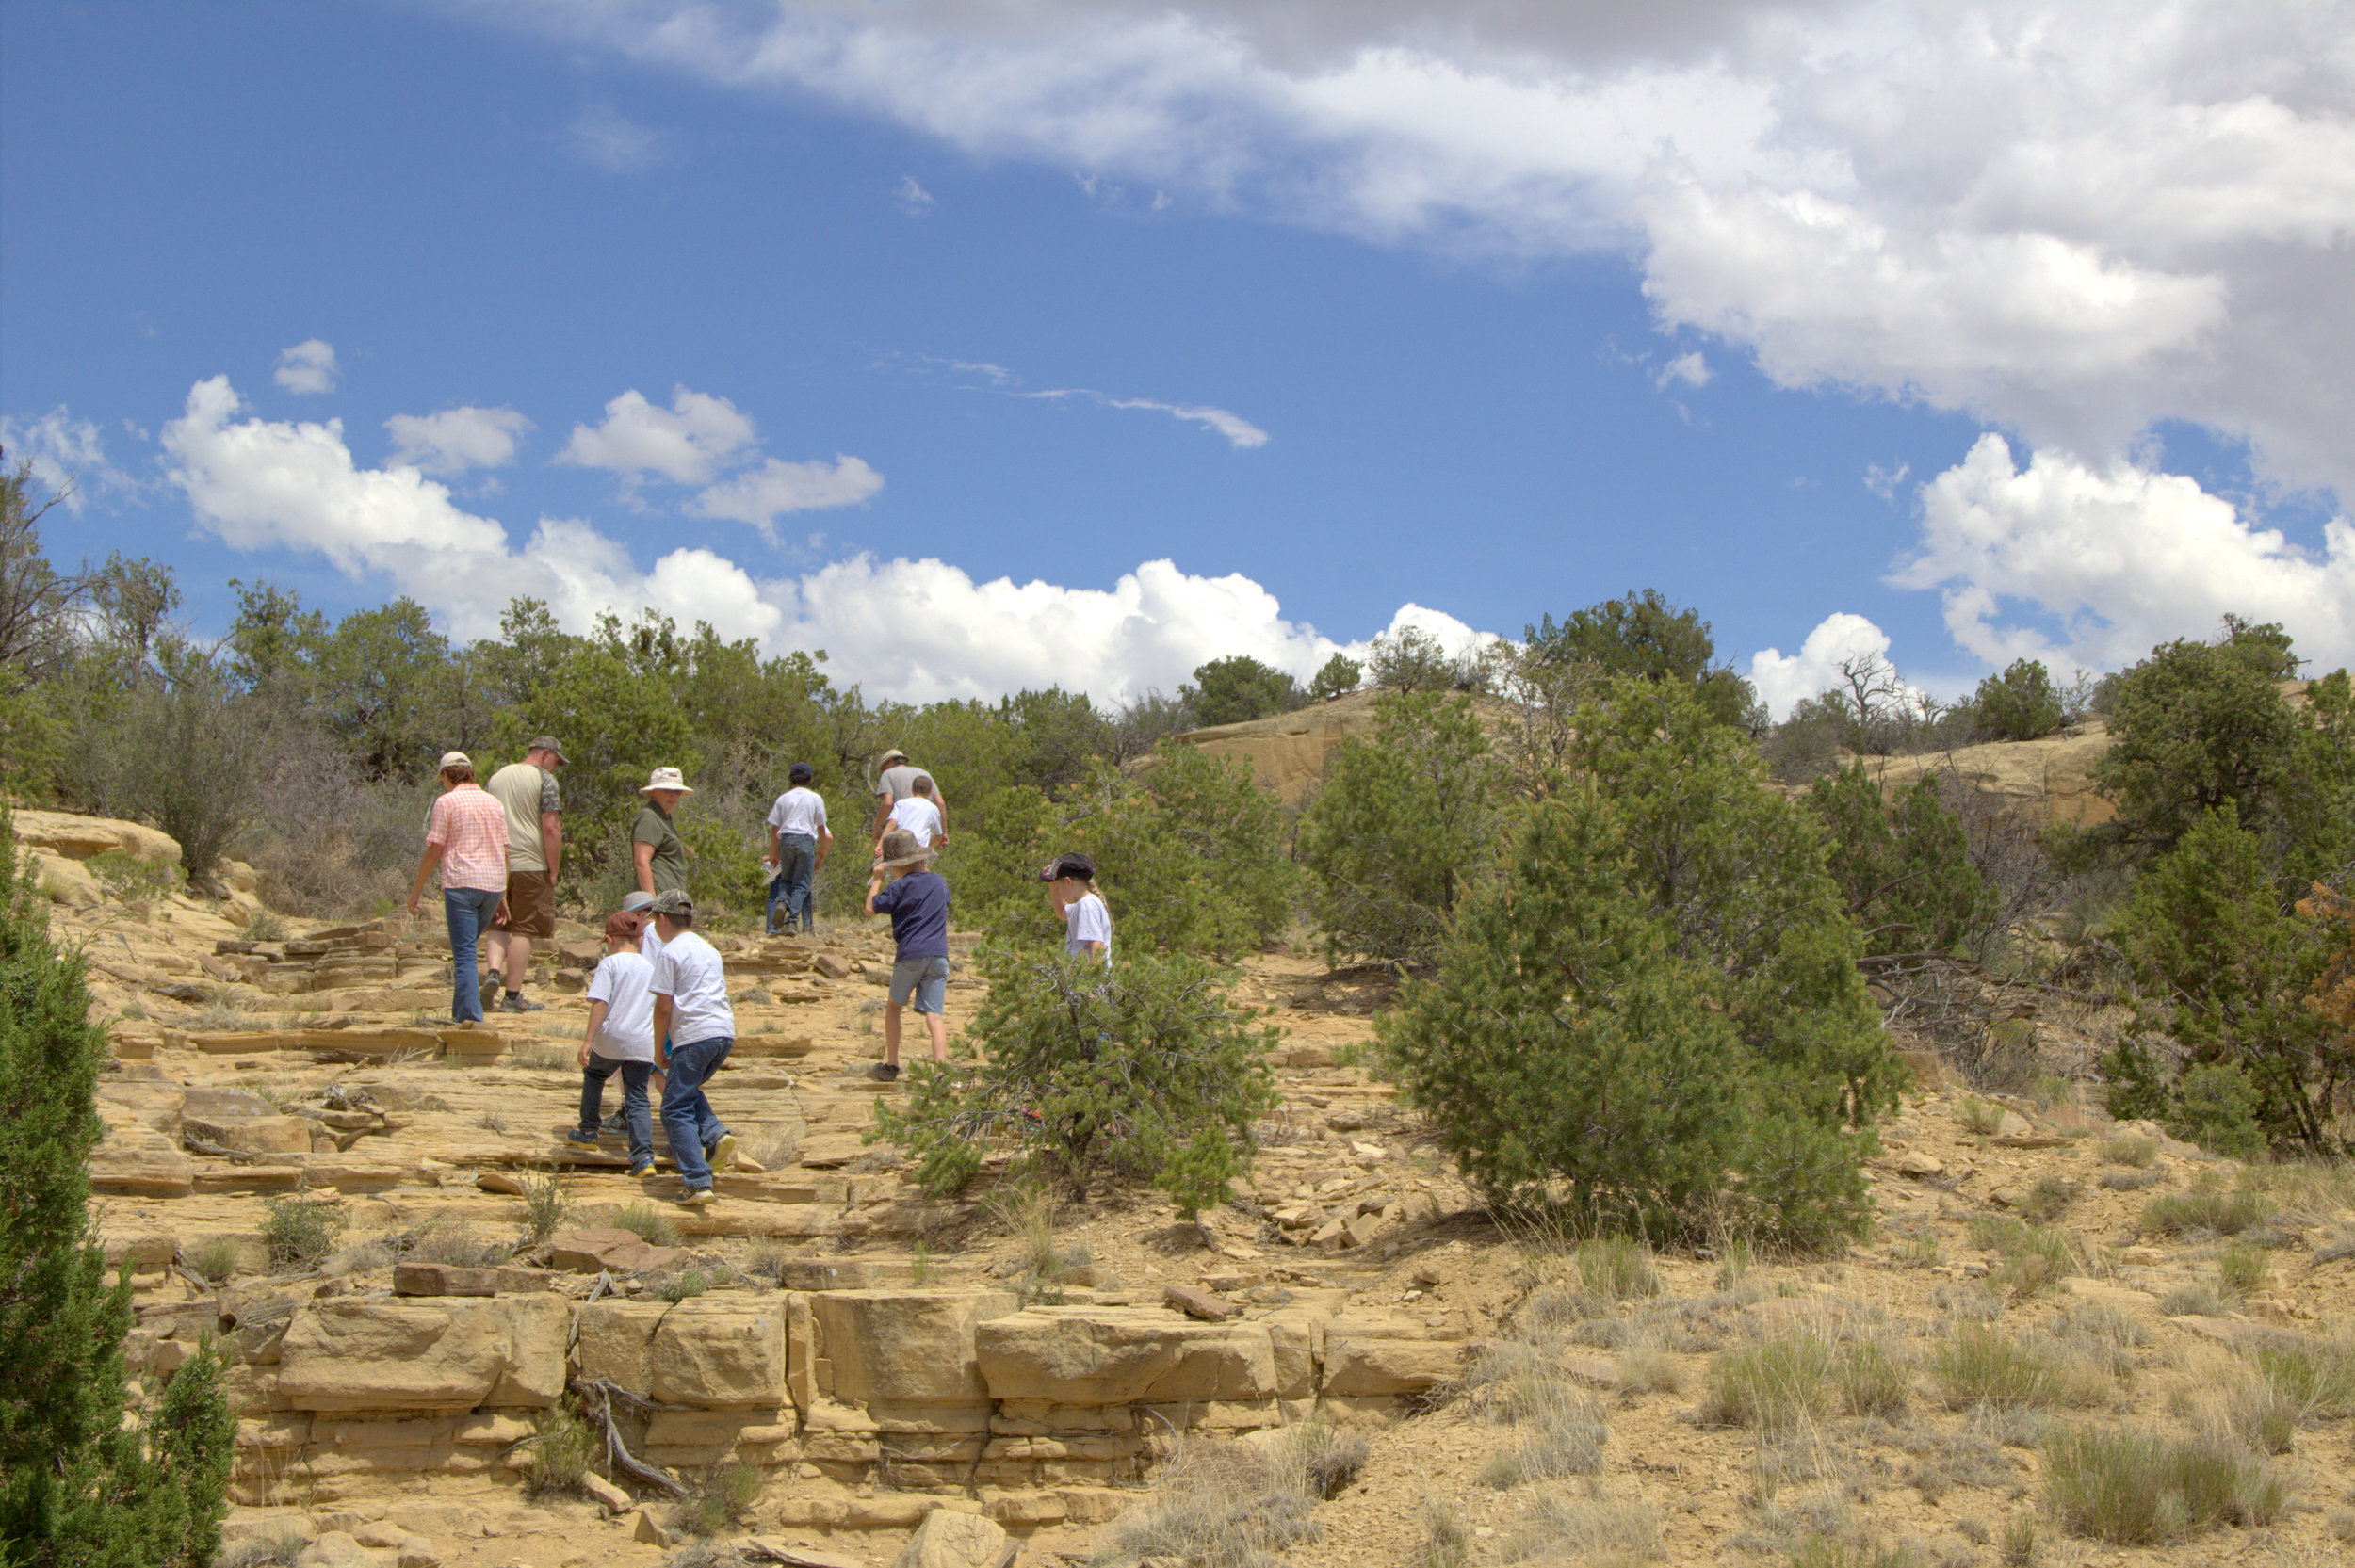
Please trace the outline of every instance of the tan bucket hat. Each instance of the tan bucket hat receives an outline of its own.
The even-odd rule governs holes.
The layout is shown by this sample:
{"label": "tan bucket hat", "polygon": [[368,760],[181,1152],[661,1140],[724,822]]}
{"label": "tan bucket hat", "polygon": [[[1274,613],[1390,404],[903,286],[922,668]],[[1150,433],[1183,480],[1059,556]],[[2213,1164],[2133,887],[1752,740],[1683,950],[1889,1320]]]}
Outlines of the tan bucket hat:
{"label": "tan bucket hat", "polygon": [[887,869],[928,862],[934,858],[934,851],[921,844],[915,835],[902,830],[894,830],[885,835],[882,844],[882,866]]}
{"label": "tan bucket hat", "polygon": [[641,795],[661,790],[674,790],[684,794],[690,794],[694,792],[691,786],[685,784],[680,769],[674,767],[659,767],[653,769],[648,784],[640,788]]}

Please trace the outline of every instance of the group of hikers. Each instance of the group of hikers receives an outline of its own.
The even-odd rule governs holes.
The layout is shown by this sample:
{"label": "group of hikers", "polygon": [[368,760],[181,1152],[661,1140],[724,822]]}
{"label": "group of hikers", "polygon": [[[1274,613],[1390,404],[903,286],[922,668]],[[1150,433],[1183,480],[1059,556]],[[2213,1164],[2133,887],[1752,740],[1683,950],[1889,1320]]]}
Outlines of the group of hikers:
{"label": "group of hikers", "polygon": [[[627,1139],[629,1175],[642,1177],[655,1172],[650,1085],[659,1076],[661,1124],[688,1206],[712,1203],[715,1173],[732,1167],[737,1140],[714,1112],[704,1088],[731,1054],[737,1033],[721,954],[694,929],[695,907],[687,888],[687,849],[673,817],[690,789],[676,767],[653,768],[630,836],[635,885],[603,925],[605,951],[585,992],[590,1010],[577,1059],[583,1073],[578,1121],[566,1141],[593,1149],[605,1130],[604,1087],[617,1072],[624,1085],[617,1127]],[[533,943],[555,937],[555,884],[562,864],[561,797],[556,775],[567,761],[555,737],[542,734],[528,744],[525,756],[480,783],[466,753],[447,752],[407,911],[414,918],[427,881],[438,872],[453,963],[452,1022],[482,1022],[484,973],[501,1013],[544,1010],[523,994]],[[883,1083],[899,1077],[902,1011],[910,1006],[925,1022],[932,1060],[946,1061],[950,887],[931,865],[947,840],[946,802],[931,776],[895,747],[882,757],[865,913],[890,917],[896,953],[885,1011],[884,1054],[869,1075]],[[834,844],[811,767],[797,762],[768,816],[766,929],[770,934],[815,933],[813,884]],[[1111,963],[1112,922],[1088,855],[1062,854],[1038,874],[1066,931],[1065,950]]]}

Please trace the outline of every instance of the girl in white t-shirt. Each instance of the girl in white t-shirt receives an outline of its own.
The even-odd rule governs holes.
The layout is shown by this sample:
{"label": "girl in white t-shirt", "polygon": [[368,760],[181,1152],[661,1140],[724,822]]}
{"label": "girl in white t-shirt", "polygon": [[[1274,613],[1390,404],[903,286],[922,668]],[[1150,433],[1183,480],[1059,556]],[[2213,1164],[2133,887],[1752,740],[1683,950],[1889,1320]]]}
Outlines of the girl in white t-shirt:
{"label": "girl in white t-shirt", "polygon": [[1091,857],[1073,851],[1063,855],[1041,872],[1041,880],[1048,884],[1052,904],[1066,929],[1065,953],[1092,955],[1107,965],[1111,963],[1112,922],[1107,906],[1093,885],[1096,868]]}
{"label": "girl in white t-shirt", "polygon": [[640,950],[644,917],[633,912],[611,915],[604,930],[607,951],[587,988],[589,1021],[576,1059],[583,1071],[579,1119],[566,1141],[577,1148],[596,1148],[602,1123],[602,1095],[607,1079],[618,1071],[623,1077],[622,1120],[627,1133],[631,1175],[642,1176],[653,1173],[652,1116],[648,1091],[656,1056],[653,1024],[652,965]]}

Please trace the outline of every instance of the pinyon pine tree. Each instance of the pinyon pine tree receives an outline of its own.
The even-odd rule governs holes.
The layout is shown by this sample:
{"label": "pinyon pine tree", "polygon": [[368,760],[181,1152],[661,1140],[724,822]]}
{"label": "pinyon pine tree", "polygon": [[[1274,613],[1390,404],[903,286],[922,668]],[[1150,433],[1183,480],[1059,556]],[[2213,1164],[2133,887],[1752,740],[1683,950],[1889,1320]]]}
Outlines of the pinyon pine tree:
{"label": "pinyon pine tree", "polygon": [[27,882],[17,876],[13,828],[0,813],[0,863],[8,872],[0,907],[0,1564],[204,1568],[217,1553],[236,1427],[221,1394],[219,1363],[208,1346],[184,1363],[143,1422],[125,1426],[126,1376],[122,1346],[132,1319],[128,1274],[109,1288],[89,1218],[86,1158],[102,1133],[93,1095],[104,1038],[88,1021],[91,1002],[78,959],[53,946]]}
{"label": "pinyon pine tree", "polygon": [[1410,986],[1382,1027],[1383,1054],[1410,1099],[1428,1113],[1465,1172],[1494,1203],[1567,1210],[1576,1222],[1665,1237],[1730,1229],[1794,1245],[1821,1246],[1860,1230],[1869,1214],[1860,1160],[1872,1150],[1871,1123],[1893,1106],[1897,1071],[1855,964],[1860,945],[1824,865],[1820,834],[1803,814],[1763,790],[1742,733],[1718,723],[1691,690],[1621,678],[1579,714],[1578,767],[1519,827],[1498,878],[1480,883],[1458,911],[1431,981]]}

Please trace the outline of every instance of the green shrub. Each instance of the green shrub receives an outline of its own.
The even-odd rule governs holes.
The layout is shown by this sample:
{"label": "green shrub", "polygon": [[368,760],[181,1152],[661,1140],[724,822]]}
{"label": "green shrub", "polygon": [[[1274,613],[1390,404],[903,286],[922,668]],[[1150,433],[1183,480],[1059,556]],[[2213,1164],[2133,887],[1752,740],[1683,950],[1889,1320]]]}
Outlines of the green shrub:
{"label": "green shrub", "polygon": [[265,1200],[265,1217],[260,1232],[273,1266],[316,1268],[334,1247],[336,1238],[349,1222],[341,1199],[313,1199],[276,1197]]}
{"label": "green shrub", "polygon": [[2065,1530],[2118,1545],[2152,1544],[2222,1523],[2263,1526],[2278,1516],[2283,1501],[2282,1486],[2265,1461],[2228,1440],[2212,1437],[2175,1439],[2152,1432],[2084,1427],[2060,1430],[2046,1440],[2043,1451],[2049,1505]]}
{"label": "green shrub", "polygon": [[2063,719],[2062,703],[2042,662],[2022,658],[2010,665],[2001,674],[1983,678],[1972,702],[1978,733],[1990,739],[2022,741],[2036,739],[2060,727]]}
{"label": "green shrub", "polygon": [[1255,1123],[1277,1103],[1267,1055],[1281,1036],[1226,1000],[1223,973],[1196,958],[1125,952],[1110,969],[1086,958],[993,946],[980,960],[990,992],[966,1033],[983,1050],[983,1060],[914,1065],[903,1103],[878,1097],[872,1139],[888,1139],[917,1156],[916,1179],[932,1193],[954,1192],[969,1180],[992,1144],[1013,1146],[1030,1169],[1046,1160],[1073,1174],[1102,1162],[1133,1172],[1169,1193],[1188,1216],[1225,1200],[1229,1180],[1247,1172],[1257,1148]]}
{"label": "green shrub", "polygon": [[[172,1375],[142,1419],[125,1422],[127,1377],[122,1345],[133,1322],[132,1283],[127,1267],[110,1288],[90,1212],[87,1156],[104,1130],[95,1107],[96,1071],[105,1052],[79,954],[60,952],[47,935],[44,909],[19,865],[11,816],[0,808],[0,1557],[30,1563],[133,1562],[166,1568],[207,1568],[218,1554],[236,1427],[221,1390],[222,1363],[209,1345],[202,1346]],[[21,505],[22,489],[0,487],[0,509]]]}
{"label": "green shrub", "polygon": [[1839,1359],[1832,1347],[1813,1334],[1778,1335],[1747,1348],[1721,1353],[1713,1359],[1701,1417],[1721,1424],[1753,1426],[1771,1435],[1820,1423],[1840,1413],[1843,1395],[1836,1376]]}
{"label": "green shrub", "polygon": [[2217,1277],[2219,1285],[2228,1292],[2244,1296],[2255,1293],[2263,1287],[2269,1272],[2269,1258],[2265,1249],[2248,1242],[2236,1240],[2224,1247],[2217,1259]]}
{"label": "green shrub", "polygon": [[562,1222],[570,1205],[560,1172],[552,1166],[545,1171],[527,1173],[522,1178],[526,1209],[526,1235],[533,1242],[545,1240]]}
{"label": "green shrub", "polygon": [[524,1481],[526,1493],[533,1496],[579,1495],[585,1477],[591,1473],[601,1446],[600,1439],[568,1399],[564,1404],[534,1414],[535,1434],[525,1449]]}
{"label": "green shrub", "polygon": [[285,940],[288,935],[288,929],[281,916],[266,909],[252,912],[244,926],[242,935],[245,940],[265,943],[274,943]]}
{"label": "green shrub", "polygon": [[211,1285],[224,1285],[235,1276],[238,1264],[238,1251],[234,1242],[225,1237],[215,1237],[199,1243],[187,1253],[189,1270]]}
{"label": "green shrub", "polygon": [[2167,1122],[2174,1135],[2217,1154],[2237,1158],[2252,1157],[2264,1152],[2265,1137],[2256,1116],[2260,1096],[2246,1072],[2235,1065],[2210,1063],[2191,1068],[2179,1078]]}
{"label": "green shrub", "polygon": [[[1860,1158],[1868,1142],[1843,1130],[1847,1107],[1870,1114],[1884,1103],[1877,1059],[1887,1055],[1853,965],[1853,934],[1838,915],[1820,870],[1811,872],[1821,905],[1769,914],[1794,896],[1787,883],[1769,896],[1722,866],[1728,884],[1664,888],[1641,863],[1658,821],[1627,816],[1599,789],[1577,785],[1540,804],[1525,822],[1503,878],[1463,908],[1434,980],[1410,986],[1379,1026],[1385,1059],[1473,1185],[1505,1206],[1568,1209],[1575,1228],[1674,1237],[1731,1228],[1812,1247],[1859,1231],[1865,1215]],[[1722,957],[1684,938],[1679,925],[1707,910],[1753,934]],[[1690,709],[1678,721],[1738,741]],[[1703,824],[1702,843],[1736,825],[1722,818]],[[1733,789],[1756,787],[1723,757]],[[1603,722],[1582,709],[1583,733]]]}
{"label": "green shrub", "polygon": [[1433,691],[1391,691],[1377,698],[1374,733],[1346,739],[1327,759],[1324,783],[1300,820],[1297,852],[1310,878],[1310,903],[1329,958],[1337,962],[1361,958],[1420,965],[1436,959],[1459,905],[1485,876],[1506,809],[1507,775],[1470,702]]}
{"label": "green shrub", "polygon": [[1860,763],[1813,782],[1806,804],[1827,831],[1827,868],[1838,886],[1846,911],[1860,928],[1868,956],[1946,951],[1990,925],[1996,913],[1996,895],[1971,859],[1967,835],[1958,816],[1943,802],[1937,775],[1927,773],[1891,800]]}
{"label": "green shrub", "polygon": [[680,1531],[701,1537],[709,1537],[748,1518],[760,1491],[761,1478],[758,1468],[738,1462],[732,1462],[717,1467],[705,1476],[690,1496],[673,1511],[673,1527]]}

